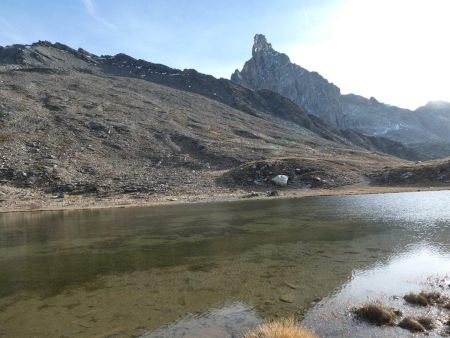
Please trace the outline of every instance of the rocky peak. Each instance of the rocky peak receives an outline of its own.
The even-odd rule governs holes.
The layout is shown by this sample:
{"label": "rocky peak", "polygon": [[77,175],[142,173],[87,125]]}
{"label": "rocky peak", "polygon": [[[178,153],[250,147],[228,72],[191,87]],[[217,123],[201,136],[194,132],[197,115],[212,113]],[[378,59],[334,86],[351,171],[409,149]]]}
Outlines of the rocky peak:
{"label": "rocky peak", "polygon": [[269,42],[268,44],[266,37],[262,34],[256,34],[254,37],[254,42],[252,50],[252,56],[255,56],[256,54],[268,51],[273,51],[272,46]]}
{"label": "rocky peak", "polygon": [[252,50],[252,58],[246,62],[242,70],[234,72],[231,77],[232,81],[238,84],[254,90],[266,89],[274,91],[290,99],[306,110],[310,114],[318,116],[329,123],[336,126],[338,125],[337,116],[342,110],[339,99],[340,97],[340,92],[339,88],[329,82],[317,73],[308,71],[301,67],[292,63],[287,55],[274,50],[263,34],[256,34],[254,38],[254,44]]}
{"label": "rocky peak", "polygon": [[59,43],[52,43],[48,41],[39,41],[29,45],[16,45],[0,47],[0,65],[8,67],[22,68],[30,70],[43,69],[52,69],[56,71],[84,70],[88,70],[96,63],[94,60],[96,56],[87,52],[82,49],[76,50],[66,45]]}

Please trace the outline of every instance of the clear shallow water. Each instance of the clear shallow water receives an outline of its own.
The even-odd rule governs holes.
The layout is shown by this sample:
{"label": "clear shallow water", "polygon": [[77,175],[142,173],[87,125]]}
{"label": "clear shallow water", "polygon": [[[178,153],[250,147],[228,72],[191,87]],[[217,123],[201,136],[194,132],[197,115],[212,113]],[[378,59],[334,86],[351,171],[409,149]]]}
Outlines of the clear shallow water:
{"label": "clear shallow water", "polygon": [[444,323],[448,321],[449,311],[431,307],[417,307],[408,305],[403,299],[403,295],[413,292],[418,293],[424,290],[429,291],[437,291],[449,295],[450,277],[450,254],[428,244],[420,245],[416,247],[410,247],[398,255],[392,257],[386,262],[379,264],[375,264],[372,268],[355,270],[350,280],[306,312],[304,322],[308,327],[313,327],[318,334],[323,337],[387,337],[412,336],[409,332],[397,327],[376,327],[355,320],[351,314],[352,309],[369,302],[380,302],[389,307],[401,310],[404,316],[416,317],[425,316],[437,319],[436,324],[437,328],[426,336],[436,336],[440,337],[447,327]]}
{"label": "clear shallow water", "polygon": [[391,296],[428,287],[433,281],[450,274],[450,191],[354,196],[317,197],[294,200],[273,200],[144,208],[11,214],[0,215],[0,337],[81,337],[130,336],[161,337],[170,336],[215,337],[236,336],[267,318],[294,314],[305,317],[305,323],[319,334],[329,336],[366,336],[374,333],[371,328],[355,323],[348,315],[348,308],[371,299],[391,300]]}

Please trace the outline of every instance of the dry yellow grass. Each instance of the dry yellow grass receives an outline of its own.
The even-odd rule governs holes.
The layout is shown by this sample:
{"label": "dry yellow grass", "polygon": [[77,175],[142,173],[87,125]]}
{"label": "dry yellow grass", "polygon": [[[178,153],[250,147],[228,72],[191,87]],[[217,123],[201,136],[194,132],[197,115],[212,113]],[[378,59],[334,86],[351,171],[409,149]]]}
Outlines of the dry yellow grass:
{"label": "dry yellow grass", "polygon": [[444,304],[448,302],[448,298],[443,296],[443,295],[438,292],[427,292],[423,291],[418,294],[412,293],[411,293],[404,296],[404,300],[409,303],[415,305],[423,306]]}
{"label": "dry yellow grass", "polygon": [[242,338],[318,338],[318,336],[302,328],[298,325],[294,319],[290,318],[289,319],[285,319],[274,321],[260,325],[255,329],[245,334]]}
{"label": "dry yellow grass", "polygon": [[421,323],[419,323],[416,319],[407,317],[405,317],[398,325],[398,326],[411,332],[425,332],[426,330]]}
{"label": "dry yellow grass", "polygon": [[356,309],[355,312],[356,316],[361,320],[363,320],[379,326],[384,325],[394,325],[396,319],[399,315],[397,312],[384,306],[384,305],[376,303],[366,304],[360,308]]}

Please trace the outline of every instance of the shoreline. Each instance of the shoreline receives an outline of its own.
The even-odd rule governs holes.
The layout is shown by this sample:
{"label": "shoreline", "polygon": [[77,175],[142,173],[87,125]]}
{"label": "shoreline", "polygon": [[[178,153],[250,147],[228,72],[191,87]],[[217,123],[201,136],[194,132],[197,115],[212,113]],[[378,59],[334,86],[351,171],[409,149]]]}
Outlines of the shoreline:
{"label": "shoreline", "polygon": [[118,195],[102,198],[91,196],[69,196],[59,200],[47,195],[40,202],[48,205],[46,206],[37,206],[32,201],[15,206],[4,206],[0,207],[0,214],[9,213],[20,213],[54,211],[98,210],[103,209],[150,207],[154,207],[172,205],[179,205],[234,202],[240,201],[241,202],[259,200],[274,200],[291,199],[320,196],[334,196],[357,195],[380,194],[410,192],[435,191],[450,190],[450,185],[446,186],[373,186],[362,184],[352,185],[329,189],[280,189],[281,196],[268,197],[264,192],[259,192],[259,196],[249,197],[250,192],[243,190],[202,194],[195,195],[189,194],[172,196],[132,195]]}

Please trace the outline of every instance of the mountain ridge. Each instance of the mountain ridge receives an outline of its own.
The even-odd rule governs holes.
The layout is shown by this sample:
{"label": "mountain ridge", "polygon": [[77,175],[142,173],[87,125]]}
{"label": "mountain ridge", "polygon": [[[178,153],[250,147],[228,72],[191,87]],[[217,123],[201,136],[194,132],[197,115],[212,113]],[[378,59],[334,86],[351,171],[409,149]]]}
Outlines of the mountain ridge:
{"label": "mountain ridge", "polygon": [[[255,90],[264,89],[269,89],[289,98],[305,109],[308,113],[319,117],[330,124],[342,129],[350,129],[367,135],[384,137],[401,143],[420,152],[426,153],[435,158],[450,156],[450,105],[440,104],[448,114],[438,113],[428,105],[413,111],[378,102],[374,97],[369,99],[355,94],[341,94],[340,89],[316,72],[311,72],[291,62],[287,55],[275,51],[262,34],[255,34],[252,58],[245,63],[241,71],[237,70],[231,75],[231,81]],[[428,114],[426,119],[423,115],[425,109]]]}
{"label": "mountain ridge", "polygon": [[[110,75],[132,77],[199,94],[228,105],[251,114],[257,114],[261,112],[269,113],[286,120],[307,128],[325,138],[348,145],[352,144],[370,150],[380,151],[403,158],[414,160],[421,160],[429,158],[426,154],[408,148],[387,139],[375,139],[371,137],[367,137],[357,132],[344,131],[325,124],[315,117],[304,112],[302,108],[292,104],[282,96],[266,91],[252,91],[236,85],[231,81],[224,79],[217,79],[210,75],[203,74],[191,69],[181,70],[135,58],[122,53],[112,56],[107,55],[97,56],[80,48],[76,50],[60,43],[51,43],[47,41],[40,41],[31,45],[14,45],[0,49],[0,63],[5,63],[5,58],[1,58],[2,52],[8,49],[12,50],[7,55],[15,54],[15,59],[6,59],[10,63],[17,63],[32,70],[35,68],[40,69],[67,71],[72,70],[90,73],[105,73]],[[52,49],[74,56],[75,60],[69,59],[64,55],[55,55],[51,54]],[[263,46],[264,50],[268,50],[268,46]],[[268,42],[264,40],[263,44]]]}
{"label": "mountain ridge", "polygon": [[32,45],[18,45],[0,48],[0,190],[10,187],[24,190],[26,196],[36,189],[46,194],[107,196],[121,194],[144,194],[148,196],[208,195],[240,189],[264,192],[274,188],[270,178],[277,173],[289,176],[289,187],[297,188],[320,187],[332,188],[349,184],[367,182],[369,174],[388,166],[406,165],[412,163],[381,151],[412,159],[424,158],[420,154],[396,142],[330,126],[319,118],[308,114],[288,98],[269,90],[254,90],[192,70],[180,70],[119,54],[114,56],[97,56],[84,50],[41,41]]}

